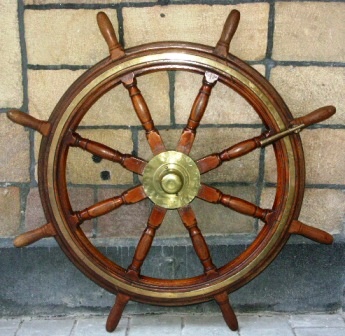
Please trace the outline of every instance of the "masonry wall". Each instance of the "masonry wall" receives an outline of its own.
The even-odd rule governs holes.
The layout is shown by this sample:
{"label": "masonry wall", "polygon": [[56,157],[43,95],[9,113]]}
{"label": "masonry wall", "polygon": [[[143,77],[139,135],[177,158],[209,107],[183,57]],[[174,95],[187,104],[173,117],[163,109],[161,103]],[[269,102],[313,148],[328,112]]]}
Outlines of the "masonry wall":
{"label": "masonry wall", "polygon": [[[240,9],[241,21],[230,51],[246,61],[266,77],[283,97],[294,116],[298,117],[325,105],[337,106],[337,114],[331,119],[302,132],[307,169],[305,197],[300,220],[335,235],[336,244],[323,250],[332,258],[320,261],[324,267],[335,265],[326,272],[333,272],[335,288],[328,289],[333,296],[317,302],[309,301],[300,309],[338,309],[342,304],[344,266],[338,259],[343,251],[345,216],[345,110],[344,99],[345,77],[345,1],[179,1],[103,1],[5,0],[0,3],[1,32],[0,37],[0,266],[7,277],[0,275],[7,290],[2,289],[3,313],[14,313],[17,302],[12,296],[19,276],[16,271],[25,266],[26,253],[30,253],[41,262],[22,276],[33,276],[44,264],[48,283],[54,281],[49,275],[52,270],[41,257],[47,251],[59,251],[54,241],[40,242],[22,252],[15,251],[10,244],[16,235],[46,224],[38,193],[37,180],[37,165],[40,136],[33,131],[11,123],[5,115],[10,108],[17,108],[35,117],[46,120],[62,95],[73,81],[94,64],[108,55],[106,45],[98,29],[95,17],[100,9],[108,14],[125,48],[148,42],[168,40],[181,40],[213,45],[217,43],[224,21],[232,8]],[[191,156],[197,158],[223,149],[233,144],[260,134],[262,126],[256,114],[245,101],[217,83],[200,128]],[[168,148],[174,149],[201,83],[200,76],[179,72],[169,72],[149,75],[137,80]],[[133,153],[149,160],[151,154],[125,89],[119,87],[102,97],[91,109],[80,127],[80,134],[113,147],[125,153]],[[138,182],[137,177],[117,166],[74,148],[68,161],[68,177],[72,205],[77,210],[122,192]],[[205,180],[224,191],[265,207],[272,205],[276,177],[273,150],[267,148],[232,162],[205,176]],[[235,246],[246,245],[261,227],[257,220],[196,200],[193,204],[203,233],[215,252],[221,244],[228,252]],[[135,243],[145,226],[150,210],[149,200],[129,207],[123,207],[117,211],[84,224],[83,229],[96,245],[109,247],[115,240],[119,249]],[[178,255],[184,258],[190,254],[188,236],[176,213],[171,210],[158,233],[159,252],[173,277],[179,264]],[[253,298],[241,308],[256,306],[271,310],[269,301],[279,296],[278,286],[274,297],[256,297],[250,289],[238,298],[238,304],[246,296]],[[100,301],[92,300],[78,304],[75,294],[66,305],[62,296],[51,302],[51,306],[96,307]],[[294,239],[282,264],[309,243],[302,239]],[[163,249],[173,245],[183,249],[175,253],[166,254]],[[42,302],[27,297],[25,303],[39,307]],[[306,285],[317,287],[319,282],[306,278]],[[65,269],[67,261],[62,259],[59,267]],[[297,304],[292,303],[284,309],[295,309]],[[157,275],[167,276],[162,270]],[[308,274],[314,278],[320,275]]]}

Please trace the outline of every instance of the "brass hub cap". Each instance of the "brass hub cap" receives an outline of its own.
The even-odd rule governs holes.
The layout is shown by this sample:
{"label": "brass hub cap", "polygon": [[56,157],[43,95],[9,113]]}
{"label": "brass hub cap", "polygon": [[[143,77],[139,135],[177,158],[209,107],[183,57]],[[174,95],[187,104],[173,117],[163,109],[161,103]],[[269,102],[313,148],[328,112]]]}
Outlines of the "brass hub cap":
{"label": "brass hub cap", "polygon": [[197,166],[193,160],[188,156],[182,153],[174,151],[167,151],[157,155],[147,164],[143,173],[143,183],[144,189],[147,195],[155,204],[168,209],[175,209],[189,204],[195,197],[200,187],[200,174]]}

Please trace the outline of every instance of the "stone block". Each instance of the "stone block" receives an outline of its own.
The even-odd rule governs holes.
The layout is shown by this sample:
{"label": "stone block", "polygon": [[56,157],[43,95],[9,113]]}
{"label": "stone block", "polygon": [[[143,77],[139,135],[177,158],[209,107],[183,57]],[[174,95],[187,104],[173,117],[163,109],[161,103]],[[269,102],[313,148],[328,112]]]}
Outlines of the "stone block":
{"label": "stone block", "polygon": [[1,21],[3,29],[1,29],[0,36],[0,44],[2,47],[0,50],[0,74],[1,82],[0,80],[1,103],[0,107],[4,108],[13,107],[20,108],[23,103],[23,97],[21,53],[18,18],[18,8],[17,1],[13,0],[9,0],[0,2]]}
{"label": "stone block", "polygon": [[[345,138],[345,132],[341,129],[331,129],[324,128],[320,129],[312,129],[314,130],[305,129],[301,134],[302,142],[304,150],[306,167],[306,184],[345,184],[345,159],[344,155],[340,155],[340,148],[342,148]],[[271,148],[266,151],[265,178],[267,182],[276,182],[276,173],[273,150]]]}
{"label": "stone block", "polygon": [[[96,15],[99,10],[81,9],[76,10],[66,9],[54,9],[50,10],[25,10],[25,28],[28,63],[33,64],[49,65],[58,64],[85,65],[92,65],[109,55],[108,48],[99,30],[96,19]],[[114,26],[115,31],[118,32],[117,12],[113,9],[102,9],[109,17]]]}
{"label": "stone block", "polygon": [[[80,125],[140,125],[140,122],[136,114],[127,90],[121,85],[120,85],[107,93],[96,102],[90,109]],[[166,125],[170,124],[170,110],[169,87],[169,80],[167,72],[158,72],[138,78],[138,86],[146,102],[156,125]]]}
{"label": "stone block", "polygon": [[30,163],[29,136],[29,132],[23,127],[21,125],[15,124],[8,119],[4,113],[0,113],[0,180],[3,182],[28,182],[30,179],[30,175],[29,171]]}
{"label": "stone block", "polygon": [[[212,91],[206,111],[201,122],[203,124],[259,124],[262,122],[253,108],[247,101],[234,91],[221,83],[217,83]],[[178,124],[186,124],[194,101],[200,89],[202,81],[202,76],[186,72],[177,72],[176,76],[175,91],[175,119]],[[254,67],[263,75],[265,71],[265,67],[261,65]]]}
{"label": "stone block", "polygon": [[[54,4],[80,4],[81,0],[24,0],[24,3],[30,5],[35,5]],[[107,4],[111,3],[115,4],[126,3],[142,3],[155,2],[158,0],[110,0],[112,1],[106,0],[92,0],[92,4]]]}
{"label": "stone block", "polygon": [[[29,193],[27,199],[25,214],[25,231],[33,230],[45,224],[47,221],[44,214],[41,201],[39,194],[38,188],[32,188]],[[68,187],[68,190],[71,204],[74,211],[83,209],[95,203],[93,199],[93,190],[89,188],[82,188]],[[92,236],[93,232],[93,221],[88,221],[83,223],[81,227],[86,235]]]}
{"label": "stone block", "polygon": [[294,328],[327,328],[332,327],[341,328],[345,328],[345,323],[341,316],[337,314],[303,314],[299,315],[292,315],[289,319],[290,325]]}
{"label": "stone block", "polygon": [[211,8],[209,5],[184,5],[182,10],[181,6],[177,5],[166,6],[164,7],[158,6],[143,8],[124,8],[123,12],[124,22],[124,36],[126,47],[131,47],[139,44],[157,41],[170,41],[168,40],[194,42],[208,45],[215,46],[220,37],[225,20],[232,9],[238,9],[241,13],[241,21],[237,32],[231,44],[231,52],[242,59],[251,60],[259,60],[264,58],[266,53],[268,21],[269,5],[266,3],[253,3],[234,6],[213,5]]}
{"label": "stone block", "polygon": [[345,328],[316,328],[312,327],[314,328],[296,328],[295,331],[295,335],[298,336],[323,336],[327,334],[329,335],[336,336],[340,336],[344,335],[345,331]]}
{"label": "stone block", "polygon": [[282,96],[292,113],[294,117],[299,117],[323,106],[330,105],[334,105],[337,109],[337,113],[329,119],[323,122],[323,124],[345,124],[345,109],[343,105],[343,93],[340,88],[345,87],[345,69],[342,67],[325,67],[309,66],[305,67],[283,66],[279,66],[272,69],[271,73],[270,80],[273,85]]}
{"label": "stone block", "polygon": [[275,22],[273,52],[273,58],[278,60],[301,61],[332,61],[345,62],[345,57],[344,37],[345,31],[345,4],[340,2],[331,3],[327,2],[278,2],[275,7]]}
{"label": "stone block", "polygon": [[[237,128],[199,128],[196,137],[190,156],[195,160],[199,159],[210,154],[221,151],[239,142],[253,137],[259,134],[259,130],[247,128],[243,129]],[[201,182],[256,182],[258,176],[259,166],[259,151],[255,151],[233,161],[225,163],[220,167],[201,176]],[[179,130],[172,130],[168,131],[162,130],[161,133],[167,148],[174,150],[178,141],[181,131]],[[139,156],[149,159],[151,158],[144,132],[139,132]]]}
{"label": "stone block", "polygon": [[62,96],[76,79],[83,74],[85,70],[79,70],[75,71],[67,70],[28,70],[28,83],[29,109],[30,115],[43,120],[47,120],[58,102]]}
{"label": "stone block", "polygon": [[[89,153],[79,148],[70,148],[67,161],[67,180],[76,184],[105,184],[112,185],[133,183],[133,174],[124,168],[119,164],[104,159],[100,160]],[[77,132],[84,138],[98,142],[117,150],[125,154],[132,152],[133,148],[132,136],[130,130],[92,129],[84,129]]]}
{"label": "stone block", "polygon": [[[124,205],[108,214],[98,218],[98,237],[104,237],[108,238],[113,237],[130,238],[128,237],[140,238],[141,235],[146,225],[150,212],[150,205],[148,200],[143,200],[141,202],[129,205]],[[119,196],[125,189],[106,188],[98,190],[98,200],[101,201],[112,197]]]}
{"label": "stone block", "polygon": [[9,187],[5,188],[0,188],[0,207],[1,211],[0,222],[0,237],[11,237],[18,234],[20,226],[21,221],[20,189],[16,187]]}
{"label": "stone block", "polygon": [[[193,336],[197,334],[199,336],[207,336],[211,335],[216,336],[225,335],[229,334],[229,328],[224,322],[223,317],[218,315],[214,316],[206,315],[201,316],[186,316],[184,319],[184,326],[182,330],[182,336]],[[231,334],[235,335],[234,333]]]}
{"label": "stone block", "polygon": [[[104,325],[105,325],[105,317],[98,318],[100,317],[90,317],[83,319],[78,319],[72,336],[82,336],[86,335],[91,336],[108,336],[109,334],[105,329]],[[125,336],[128,322],[128,318],[124,318],[122,317],[116,329],[115,335],[120,336]]]}
{"label": "stone block", "polygon": [[68,335],[71,333],[74,323],[74,319],[66,320],[51,320],[32,320],[24,321],[21,326],[17,333],[18,336],[27,336],[44,335],[49,329],[49,335],[53,336]]}

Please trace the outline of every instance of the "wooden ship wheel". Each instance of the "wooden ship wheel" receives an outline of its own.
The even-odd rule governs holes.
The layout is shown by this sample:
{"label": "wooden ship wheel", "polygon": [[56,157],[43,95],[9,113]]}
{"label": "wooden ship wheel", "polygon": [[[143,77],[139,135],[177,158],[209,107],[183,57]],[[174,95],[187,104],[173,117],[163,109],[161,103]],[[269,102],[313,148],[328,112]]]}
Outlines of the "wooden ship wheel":
{"label": "wooden ship wheel", "polygon": [[[229,46],[239,23],[240,13],[234,9],[228,16],[216,47],[184,42],[163,42],[146,44],[125,50],[119,43],[109,19],[104,12],[98,13],[97,19],[100,30],[109,48],[110,55],[87,71],[68,89],[55,108],[48,121],[38,120],[18,110],[8,111],[8,117],[14,122],[33,128],[43,135],[40,150],[38,168],[39,190],[47,221],[42,227],[18,236],[14,241],[14,246],[23,247],[45,237],[54,237],[66,255],[83,273],[100,286],[117,295],[107,321],[106,328],[109,332],[114,331],[129,300],[156,305],[169,306],[189,305],[214,300],[218,303],[227,324],[233,331],[238,329],[237,318],[230,304],[228,295],[247,283],[265,269],[281,250],[292,233],[302,235],[320,243],[331,244],[333,239],[330,234],[302,223],[298,219],[303,197],[305,180],[305,163],[299,132],[311,125],[329,118],[336,112],[334,106],[326,106],[299,118],[294,118],[285,103],[270,83],[255,70],[229,52]],[[218,81],[241,96],[253,107],[263,123],[265,131],[253,138],[234,144],[226,144],[223,151],[194,160],[189,155],[213,88]],[[128,92],[135,112],[146,134],[147,140],[153,157],[148,161],[130,154],[123,154],[116,149],[83,137],[77,131],[78,126],[92,105],[107,92],[122,84]],[[148,107],[137,85],[137,78],[158,71],[186,71],[202,75],[201,86],[175,149],[167,149],[162,138],[154,124]],[[277,165],[277,183],[274,203],[272,209],[265,209],[243,199],[227,194],[212,186],[202,182],[202,175],[224,164],[265,146],[273,146]],[[140,184],[118,195],[89,206],[82,210],[72,208],[66,178],[66,165],[70,147],[75,147],[120,165],[131,172],[142,176]],[[198,226],[192,203],[194,198],[221,205],[245,215],[257,218],[262,222],[262,228],[249,246],[234,259],[219,267],[215,266],[205,239]],[[122,206],[142,201],[147,198],[153,203],[152,210],[135,250],[131,264],[124,268],[108,258],[97,249],[83,232],[82,227],[84,222],[113,211]],[[196,254],[203,268],[203,273],[189,278],[177,279],[163,279],[141,275],[141,268],[168,209],[176,209],[189,235]]]}

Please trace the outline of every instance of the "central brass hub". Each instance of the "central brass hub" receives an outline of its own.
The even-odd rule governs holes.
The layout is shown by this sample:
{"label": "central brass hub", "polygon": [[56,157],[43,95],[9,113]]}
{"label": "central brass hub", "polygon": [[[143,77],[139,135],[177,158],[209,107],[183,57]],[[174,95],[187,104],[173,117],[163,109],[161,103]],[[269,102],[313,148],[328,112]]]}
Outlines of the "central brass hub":
{"label": "central brass hub", "polygon": [[200,174],[197,166],[191,158],[182,153],[174,151],[167,151],[157,155],[147,164],[143,173],[143,186],[147,195],[155,204],[168,209],[175,209],[189,204],[195,197],[200,187]]}

